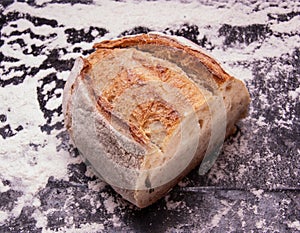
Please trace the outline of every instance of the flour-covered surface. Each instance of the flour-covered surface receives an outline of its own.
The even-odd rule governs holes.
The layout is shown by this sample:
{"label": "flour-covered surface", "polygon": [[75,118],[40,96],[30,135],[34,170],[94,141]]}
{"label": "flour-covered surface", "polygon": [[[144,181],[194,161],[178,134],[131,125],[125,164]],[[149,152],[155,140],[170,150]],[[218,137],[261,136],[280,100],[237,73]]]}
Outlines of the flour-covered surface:
{"label": "flour-covered surface", "polygon": [[[25,1],[1,0],[0,5],[1,19],[0,68],[0,232],[180,232],[300,232],[300,84],[300,4],[296,1],[251,1],[206,1],[161,1],[31,0]],[[197,43],[219,60],[228,72],[245,81],[252,97],[250,116],[238,123],[238,132],[224,143],[223,151],[209,173],[199,177],[197,169],[188,176],[163,199],[148,208],[141,210],[126,202],[108,186],[98,179],[93,174],[83,163],[77,151],[69,143],[69,138],[64,128],[61,103],[63,87],[76,57],[91,53],[93,43],[106,39],[149,31],[155,31],[183,36]]]}

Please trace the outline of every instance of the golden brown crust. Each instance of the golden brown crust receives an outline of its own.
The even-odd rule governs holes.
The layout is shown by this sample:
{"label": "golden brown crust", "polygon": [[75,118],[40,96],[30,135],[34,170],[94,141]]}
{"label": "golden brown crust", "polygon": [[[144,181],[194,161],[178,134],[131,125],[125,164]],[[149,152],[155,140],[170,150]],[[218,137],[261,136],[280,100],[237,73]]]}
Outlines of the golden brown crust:
{"label": "golden brown crust", "polygon": [[[130,115],[129,121],[130,123],[130,128],[132,135],[138,142],[141,141],[145,144],[149,143],[154,133],[155,129],[151,131],[151,124],[158,122],[162,123],[164,130],[167,136],[172,134],[178,125],[180,121],[180,116],[178,112],[171,106],[167,102],[163,101],[153,100],[155,101],[149,101],[141,104],[136,107]],[[158,146],[159,146],[163,152],[163,146],[162,146],[164,142],[160,142]]]}
{"label": "golden brown crust", "polygon": [[[101,95],[97,96],[97,108],[102,115],[111,123],[111,115],[114,110],[114,104],[117,98],[134,85],[143,85],[148,81],[160,81],[178,89],[181,93],[189,102],[197,113],[200,107],[205,101],[203,94],[199,89],[186,75],[182,70],[176,69],[169,67],[170,63],[164,63],[156,64],[151,62],[150,58],[141,56],[141,52],[135,50],[134,56],[126,60],[134,59],[141,65],[137,67],[129,68],[125,65],[116,73],[111,82],[106,84],[101,91]],[[143,126],[141,119],[132,120],[136,117],[141,116],[148,111],[153,113],[152,108],[157,107],[157,121],[162,121],[166,129],[166,137],[168,138],[172,133],[178,124],[180,118],[179,113],[165,102],[159,101],[150,101],[140,106],[144,113],[136,114],[139,110],[135,109],[131,115],[130,122],[127,123],[131,133],[136,142],[146,145],[150,142],[149,138],[150,134],[146,132],[150,123],[150,119],[144,120],[149,123],[147,126]],[[92,83],[94,79],[99,79],[99,77],[94,77],[93,71],[99,62],[109,60],[114,61],[117,56],[122,53],[121,48],[107,49],[98,48],[95,52],[91,54],[88,58],[84,60],[84,67],[81,72],[81,77],[90,77]],[[166,123],[166,117],[169,117],[168,123]]]}
{"label": "golden brown crust", "polygon": [[189,46],[187,46],[168,36],[164,36],[156,34],[142,34],[132,37],[124,37],[119,39],[113,40],[106,40],[99,43],[96,43],[93,47],[98,50],[99,49],[106,49],[123,48],[132,47],[138,45],[150,44],[157,45],[168,46],[174,48],[180,49],[193,56],[199,59],[213,75],[213,77],[218,84],[221,84],[233,78],[229,74],[225,72],[219,64],[212,58],[206,54],[199,50],[194,49]]}
{"label": "golden brown crust", "polygon": [[[150,189],[121,188],[111,184],[116,191],[129,201],[142,208],[152,204],[166,193],[183,177],[200,163],[206,152],[212,131],[212,120],[208,100],[217,93],[221,93],[224,98],[225,109],[227,116],[221,119],[226,125],[226,137],[233,133],[235,123],[245,116],[250,101],[249,94],[243,83],[227,74],[215,60],[201,51],[197,46],[186,44],[180,40],[169,36],[157,34],[145,34],[101,42],[94,45],[95,51],[86,59],[82,59],[82,68],[70,85],[66,89],[67,97],[64,103],[66,125],[72,137],[73,132],[72,125],[72,115],[74,111],[72,95],[75,96],[77,88],[83,86],[87,89],[81,89],[80,95],[90,95],[88,101],[94,108],[84,108],[88,115],[100,115],[98,120],[100,127],[96,128],[98,135],[95,140],[110,148],[110,156],[119,164],[124,164],[128,167],[142,170],[154,168],[162,165],[174,155],[173,150],[176,150],[180,140],[184,140],[184,144],[190,146],[191,136],[180,138],[176,132],[185,117],[183,113],[176,109],[179,105],[189,104],[190,108],[187,114],[191,111],[195,113],[196,123],[203,135],[198,139],[196,152],[186,167],[167,182]],[[158,95],[143,102],[136,103],[128,97],[128,90],[134,91],[151,81],[162,83],[176,91],[172,95],[184,96],[184,101],[172,97],[169,101]],[[132,135],[125,147],[135,152],[124,152],[124,148],[118,147],[114,140],[121,139],[115,135]],[[147,50],[139,49],[141,45],[157,46],[160,53],[170,52],[177,60],[168,58],[168,54],[164,57]],[[143,158],[133,149],[136,144],[148,153],[150,149],[155,147],[160,152]],[[120,122],[128,131],[116,127],[117,134],[113,130],[106,134],[100,132],[114,127]],[[73,125],[80,125],[80,129],[84,129],[85,119]],[[148,91],[150,96],[156,92],[155,87]],[[162,96],[168,96],[170,89],[166,89]],[[195,125],[187,123],[183,126],[187,128]],[[179,50],[184,53],[174,53],[174,48]],[[87,104],[82,102],[76,105],[81,107]],[[169,152],[165,157],[165,151]]]}

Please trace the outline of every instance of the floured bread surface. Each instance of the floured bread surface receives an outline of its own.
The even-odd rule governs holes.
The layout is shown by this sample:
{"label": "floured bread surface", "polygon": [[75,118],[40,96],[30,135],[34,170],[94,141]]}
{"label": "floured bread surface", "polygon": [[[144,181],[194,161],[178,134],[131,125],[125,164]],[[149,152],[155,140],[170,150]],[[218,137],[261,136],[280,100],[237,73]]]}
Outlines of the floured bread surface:
{"label": "floured bread surface", "polygon": [[180,179],[201,162],[205,154],[209,154],[213,150],[210,146],[216,143],[213,138],[220,140],[234,132],[234,125],[236,121],[246,115],[250,99],[247,89],[243,83],[224,72],[217,62],[199,50],[195,44],[184,43],[176,38],[158,34],[142,34],[136,36],[101,42],[95,45],[96,51],[85,59],[78,58],[65,87],[63,106],[66,126],[74,143],[85,159],[92,167],[98,175],[108,183],[126,199],[140,207],[146,207],[160,198],[174,186]]}

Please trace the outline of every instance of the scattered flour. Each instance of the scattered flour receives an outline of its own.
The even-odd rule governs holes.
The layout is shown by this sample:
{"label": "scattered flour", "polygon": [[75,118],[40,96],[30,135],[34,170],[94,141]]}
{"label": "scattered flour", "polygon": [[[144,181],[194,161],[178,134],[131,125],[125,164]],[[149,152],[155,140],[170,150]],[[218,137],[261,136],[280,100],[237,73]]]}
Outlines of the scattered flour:
{"label": "scattered flour", "polygon": [[[3,13],[17,11],[40,17],[57,20],[60,27],[54,28],[45,25],[36,27],[26,19],[18,19],[12,23],[17,25],[19,32],[30,28],[35,34],[46,35],[53,33],[58,35],[54,38],[46,39],[42,42],[49,50],[64,47],[69,51],[73,51],[76,46],[86,50],[91,49],[92,43],[83,42],[72,45],[68,44],[64,29],[69,28],[81,29],[93,26],[106,28],[110,31],[101,39],[110,39],[118,36],[121,32],[139,26],[144,26],[157,31],[176,27],[185,23],[194,24],[199,27],[200,36],[206,35],[215,47],[211,54],[219,60],[228,72],[245,81],[253,79],[251,71],[238,66],[235,62],[252,61],[265,57],[276,56],[291,52],[291,49],[300,44],[298,35],[286,37],[282,40],[278,40],[274,35],[265,40],[247,45],[243,45],[242,49],[234,47],[223,50],[223,38],[218,36],[218,30],[223,23],[238,26],[254,24],[265,24],[269,21],[268,13],[279,14],[287,13],[292,10],[296,12],[298,8],[289,4],[289,10],[279,6],[273,10],[269,8],[267,3],[262,3],[258,6],[261,11],[253,12],[253,7],[247,7],[233,0],[228,2],[227,6],[219,8],[214,5],[205,5],[195,1],[187,1],[181,4],[177,1],[148,1],[140,4],[136,1],[121,2],[108,0],[98,1],[94,0],[95,5],[72,4],[50,4],[45,7],[35,8],[21,2],[16,2],[9,6]],[[45,121],[43,114],[40,110],[36,94],[36,88],[40,79],[57,70],[50,68],[41,70],[33,77],[28,77],[22,85],[1,88],[0,96],[1,100],[0,113],[5,113],[11,127],[15,129],[21,124],[25,128],[15,136],[4,139],[0,136],[0,160],[1,180],[6,179],[10,180],[12,189],[21,191],[23,195],[18,199],[15,206],[11,212],[0,211],[0,224],[10,217],[18,217],[24,206],[32,206],[39,207],[40,203],[35,196],[39,189],[45,187],[49,177],[54,175],[56,179],[64,179],[68,177],[67,166],[72,163],[79,163],[78,158],[71,158],[68,152],[63,150],[57,152],[56,148],[59,143],[55,136],[59,132],[55,131],[51,135],[41,132],[40,127]],[[23,54],[18,45],[11,45],[4,43],[0,49],[5,56],[17,57],[21,60],[13,63],[2,61],[0,62],[6,69],[24,64],[29,67],[39,67],[46,58],[46,55],[35,56]],[[295,33],[299,31],[298,24],[300,16],[296,16],[290,22],[279,22],[275,19],[269,23],[271,30],[275,33]],[[119,227],[121,222],[114,212],[118,205],[113,198],[102,192],[100,195],[105,198],[104,207],[109,214],[113,214],[109,221],[113,222],[114,227]],[[83,224],[78,228],[61,228],[56,232],[97,232],[105,230],[104,224],[94,223],[96,224]],[[222,200],[223,207],[206,226],[217,227],[224,215],[228,214],[234,204]],[[40,212],[36,209],[33,216],[37,221],[36,227],[42,227],[47,225],[46,212]],[[88,181],[88,186],[91,190],[98,191],[105,187],[105,183],[97,181]],[[28,35],[24,35],[23,38],[30,52],[31,45],[41,45],[41,41],[33,39]],[[10,24],[1,29],[2,35],[9,35],[16,29]],[[47,103],[48,108],[55,108],[61,104],[61,98],[56,98]],[[289,91],[289,97],[293,100],[299,99],[300,87],[295,90]],[[168,210],[175,210],[183,203],[168,201],[167,206]],[[82,54],[76,52],[69,52],[61,57],[63,59],[76,58]],[[223,179],[224,173],[215,166],[211,169],[218,179]],[[300,230],[300,221],[288,222],[290,228]],[[69,72],[57,72],[57,78],[66,80]],[[256,221],[255,225],[259,230],[265,227],[265,220]],[[260,100],[267,107],[269,98],[261,93]],[[253,194],[259,198],[264,194],[263,190],[252,190]],[[6,192],[9,188],[0,181],[0,192]],[[258,126],[265,126],[264,118],[258,118]],[[245,173],[245,166],[241,164],[239,172],[241,176]],[[35,0],[39,4],[48,3],[50,0]],[[2,80],[11,78],[10,76],[0,73]],[[51,83],[45,86],[45,91],[52,88],[53,84]],[[238,214],[241,218],[245,217],[243,211],[239,209]],[[21,75],[23,71],[14,71],[13,76]],[[53,120],[62,120],[62,116],[55,116]],[[271,187],[272,183],[271,178],[265,182]],[[54,231],[44,228],[42,232],[52,232]],[[274,157],[271,152],[267,151],[269,158]],[[278,5],[283,6],[288,4],[283,1]],[[38,145],[38,151],[30,145]],[[258,214],[256,205],[253,213]],[[11,41],[19,36],[11,36]],[[93,31],[91,35],[96,35],[97,31]],[[92,176],[89,169],[86,174]],[[97,208],[101,205],[95,202]],[[242,222],[243,227],[246,222]],[[257,154],[256,159],[260,158]]]}
{"label": "scattered flour", "polygon": [[113,197],[109,196],[111,197],[108,197],[108,198],[104,200],[104,206],[107,211],[109,214],[113,214],[115,209],[117,206],[117,205],[114,201]]}
{"label": "scattered flour", "polygon": [[9,216],[9,214],[7,212],[0,210],[0,224],[3,224],[5,221]]}
{"label": "scattered flour", "polygon": [[264,190],[260,189],[252,189],[251,191],[257,198],[261,198],[263,193],[264,193]]}
{"label": "scattered flour", "polygon": [[[234,48],[224,51],[221,46],[223,40],[217,36],[220,25],[229,24],[239,26],[254,24],[267,24],[271,8],[262,9],[261,11],[253,12],[253,7],[247,7],[240,3],[228,4],[228,7],[218,8],[214,5],[206,5],[193,1],[183,4],[179,4],[178,1],[160,1],[159,3],[155,1],[143,2],[143,4],[133,1],[129,1],[125,3],[114,1],[105,0],[103,1],[94,1],[96,5],[88,5],[76,4],[72,6],[72,11],[69,4],[52,4],[45,8],[34,8],[24,3],[19,2],[10,6],[6,11],[16,10],[38,16],[43,18],[47,10],[47,17],[51,19],[56,19],[60,25],[64,25],[78,29],[87,28],[93,25],[110,29],[108,34],[101,39],[110,39],[117,36],[123,31],[137,26],[137,22],[141,25],[158,31],[185,23],[196,24],[199,28],[201,33],[203,33],[217,46],[213,52],[220,61],[237,61],[253,59],[258,59],[262,57],[268,57],[270,54],[277,55],[290,52],[289,48],[299,42],[299,37],[295,36],[287,37],[281,42],[274,35],[262,42],[259,49],[256,49],[257,43],[253,43],[241,50]],[[297,31],[297,24],[299,16],[293,19],[293,23],[287,26],[285,22],[271,22],[271,29],[276,32],[285,33],[289,33]],[[61,46],[65,44],[66,39],[64,33],[59,33],[55,42],[48,45],[51,46],[56,44]],[[280,8],[276,8],[273,13],[286,13],[289,9]],[[91,47],[90,43],[81,42],[80,46],[86,49]],[[20,23],[25,28],[30,26],[27,21],[24,25]],[[47,29],[42,27],[39,32],[42,33]],[[9,33],[11,29],[6,29],[5,33]],[[20,52],[19,56],[24,56]],[[234,16],[231,12],[235,12]]]}
{"label": "scattered flour", "polygon": [[258,221],[255,223],[255,226],[259,229],[265,228],[264,227],[266,223],[265,224],[265,219],[262,219]]}
{"label": "scattered flour", "polygon": [[[81,223],[80,228],[75,228],[75,226],[71,227],[62,227],[57,230],[55,230],[55,232],[62,233],[70,232],[73,233],[80,233],[84,232],[95,233],[104,232],[105,228],[103,224],[87,223],[89,224],[82,224]],[[43,228],[42,231],[42,233],[53,233],[54,231],[52,230]]]}
{"label": "scattered flour", "polygon": [[289,94],[289,96],[292,100],[296,100],[298,97],[298,101],[300,101],[300,87],[299,87],[293,91],[289,91],[288,96]]}
{"label": "scattered flour", "polygon": [[295,229],[299,231],[300,231],[300,222],[298,220],[294,220],[296,221],[290,222],[287,223],[288,227]]}
{"label": "scattered flour", "polygon": [[210,224],[209,225],[211,229],[218,226],[220,221],[221,221],[222,217],[226,215],[232,208],[233,204],[231,204],[224,200],[221,200],[221,205],[222,203],[224,207],[216,214],[213,217]]}

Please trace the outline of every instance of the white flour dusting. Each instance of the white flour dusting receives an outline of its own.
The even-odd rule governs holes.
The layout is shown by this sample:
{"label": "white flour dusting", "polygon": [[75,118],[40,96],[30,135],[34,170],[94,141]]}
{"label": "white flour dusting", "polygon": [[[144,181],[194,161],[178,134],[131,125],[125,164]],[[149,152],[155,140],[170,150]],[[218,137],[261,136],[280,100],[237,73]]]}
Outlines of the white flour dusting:
{"label": "white flour dusting", "polygon": [[[210,53],[219,60],[228,72],[245,81],[254,79],[252,72],[236,63],[245,61],[249,62],[268,57],[279,57],[283,54],[290,53],[295,46],[300,46],[299,31],[299,16],[294,17],[290,22],[280,22],[275,19],[270,21],[267,15],[271,13],[282,14],[297,10],[297,4],[278,1],[279,7],[270,8],[267,3],[258,4],[259,11],[253,12],[253,6],[249,7],[231,0],[224,8],[219,8],[215,5],[222,4],[216,2],[212,5],[205,5],[192,0],[182,4],[177,1],[151,1],[140,3],[136,1],[121,2],[104,0],[105,1],[94,1],[96,5],[68,4],[50,4],[46,7],[34,8],[25,3],[16,2],[5,9],[4,13],[16,11],[40,17],[57,20],[59,27],[55,28],[44,26],[36,27],[26,19],[19,19],[14,22],[20,32],[30,28],[34,33],[41,35],[58,34],[55,38],[46,38],[42,43],[26,34],[22,37],[30,53],[32,45],[40,46],[44,44],[49,50],[61,47],[65,47],[68,52],[60,57],[64,59],[75,58],[83,54],[72,50],[77,46],[85,50],[91,49],[93,42],[98,42],[100,38],[90,42],[82,42],[74,45],[67,43],[65,28],[71,28],[80,29],[94,26],[106,28],[110,31],[100,40],[114,38],[124,31],[139,26],[147,27],[156,31],[161,31],[167,28],[175,28],[186,23],[198,25],[200,33],[199,38],[204,35],[215,47]],[[36,88],[43,77],[56,71],[58,79],[66,80],[69,72],[57,72],[54,68],[50,67],[39,71],[34,77],[27,77],[23,84],[0,89],[0,96],[1,100],[0,113],[5,113],[12,128],[16,129],[21,123],[24,129],[12,137],[4,139],[0,136],[0,180],[8,179],[11,183],[10,187],[0,181],[0,192],[5,192],[11,189],[22,192],[22,196],[16,200],[16,204],[10,212],[0,210],[0,224],[4,223],[11,217],[18,217],[24,206],[33,206],[37,208],[33,215],[38,227],[44,227],[42,232],[54,232],[46,228],[47,222],[46,213],[38,210],[41,204],[35,194],[46,186],[50,175],[59,180],[68,178],[67,168],[68,164],[80,164],[81,158],[72,158],[68,152],[61,149],[58,153],[56,149],[60,142],[55,136],[61,131],[55,130],[49,135],[41,131],[40,126],[44,124],[45,120],[37,99]],[[234,46],[224,49],[224,37],[220,36],[218,31],[221,25],[226,24],[241,26],[253,24],[268,24],[274,34],[266,39],[246,45]],[[110,196],[102,192],[101,197],[105,198],[103,207],[110,216],[103,224],[96,223],[82,224],[76,229],[74,225],[69,228],[61,228],[56,232],[97,232],[105,230],[104,225],[109,222],[115,227],[120,227],[122,223],[118,216],[114,213],[119,204]],[[44,55],[36,56],[26,55],[22,52],[19,45],[4,43],[0,49],[5,56],[17,57],[21,60],[13,63],[5,61],[0,62],[6,69],[24,64],[30,67],[39,67],[48,56]],[[217,227],[224,215],[228,214],[234,204],[222,200],[223,207],[211,218],[210,227]],[[88,188],[93,191],[100,191],[105,188],[105,184],[98,180],[88,181]],[[185,207],[185,203],[166,200],[167,210],[172,211]],[[215,183],[224,178],[225,174],[219,167],[214,166],[211,173],[215,175]],[[62,100],[60,96],[47,102],[47,109],[53,109],[59,106]],[[288,95],[291,100],[299,100],[300,92],[300,87],[289,91]],[[11,22],[0,31],[4,35],[10,35],[15,29]],[[1,74],[3,80],[23,74],[23,71],[15,71],[9,75]],[[241,178],[247,170],[247,164],[240,164],[238,174]],[[295,220],[287,223],[290,228],[299,229],[300,225],[299,221]],[[263,190],[251,190],[258,199],[266,196]],[[266,229],[265,219],[255,223],[257,229]],[[276,37],[276,33],[294,34],[279,41]],[[261,102],[268,106],[268,95],[261,93],[260,98]],[[262,127],[266,125],[264,117],[258,117],[257,125]],[[44,93],[52,89],[55,83],[51,83],[44,86]],[[240,151],[247,150],[247,142],[242,141]],[[52,121],[62,121],[62,116],[55,115]],[[267,185],[272,185],[272,172],[266,182]],[[266,159],[273,159],[274,155],[268,150]],[[259,160],[261,155],[253,154],[253,160]],[[91,178],[94,174],[88,169],[86,175]],[[245,213],[239,210],[238,214],[241,218],[245,217]],[[101,202],[91,204],[97,208],[101,207]],[[44,0],[37,0],[40,5],[50,1]],[[11,36],[10,40],[16,39],[20,36]],[[228,155],[233,148],[227,148]],[[181,187],[185,187],[187,183],[181,183]],[[91,35],[96,35],[97,31],[93,31]],[[0,121],[0,127],[5,124]],[[74,223],[70,217],[69,222]]]}
{"label": "white flour dusting", "polygon": [[[105,35],[103,39],[110,39],[117,36],[122,31],[133,28],[138,24],[158,31],[186,23],[195,24],[199,27],[201,33],[205,34],[212,43],[217,45],[212,55],[222,62],[248,60],[257,59],[271,54],[276,57],[281,54],[290,52],[289,48],[299,42],[299,36],[286,37],[283,41],[279,41],[274,35],[263,42],[258,50],[256,43],[246,46],[242,49],[238,48],[233,48],[225,51],[220,47],[222,44],[222,39],[218,37],[218,30],[221,24],[230,24],[238,26],[253,24],[266,24],[270,13],[270,7],[257,12],[252,12],[252,7],[247,7],[239,3],[231,5],[221,9],[214,6],[204,5],[193,1],[185,4],[180,4],[176,1],[164,1],[158,2],[154,1],[144,2],[141,5],[134,1],[123,3],[104,0],[106,1],[95,1],[97,6],[91,5],[84,5],[78,4],[71,6],[68,4],[53,4],[46,8],[33,8],[24,3],[16,3],[7,9],[11,11],[15,9],[25,13],[29,13],[41,17],[47,15],[48,18],[56,19],[60,24],[79,29],[84,27],[95,26],[109,28],[109,33]],[[296,22],[287,27],[285,22],[271,23],[271,28],[274,32],[289,33],[296,31],[299,16],[292,19]],[[61,34],[54,43],[61,46],[65,45],[65,37]],[[279,8],[274,9],[274,13],[285,13],[291,10],[292,6],[289,9]],[[91,48],[91,44],[84,42],[80,45],[86,48]],[[17,55],[23,56],[21,53]]]}

